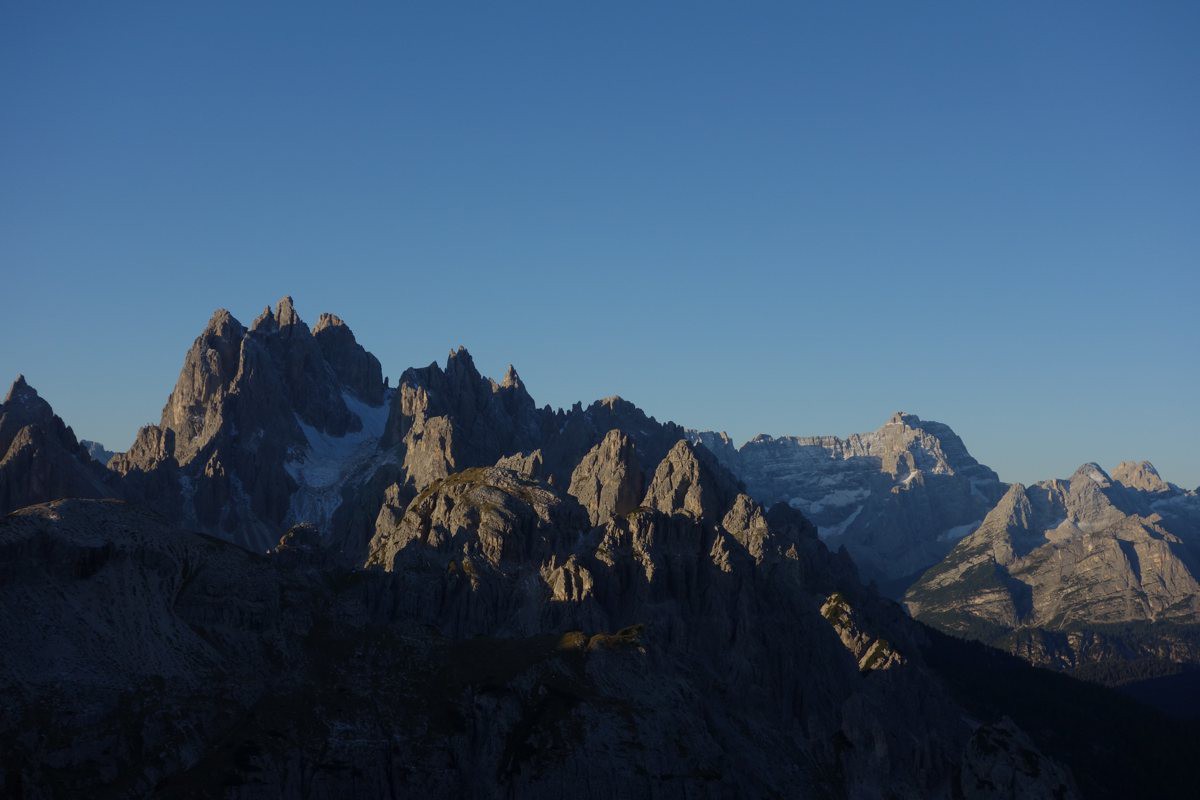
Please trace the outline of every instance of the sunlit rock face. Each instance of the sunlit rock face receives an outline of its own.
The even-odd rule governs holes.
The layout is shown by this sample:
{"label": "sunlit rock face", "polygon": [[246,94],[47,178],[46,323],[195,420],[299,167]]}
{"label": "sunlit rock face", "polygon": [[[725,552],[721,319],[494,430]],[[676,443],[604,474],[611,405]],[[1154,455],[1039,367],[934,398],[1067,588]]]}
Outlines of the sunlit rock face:
{"label": "sunlit rock face", "polygon": [[614,517],[624,515],[636,509],[641,501],[645,490],[645,477],[640,465],[633,439],[617,428],[607,433],[604,439],[585,455],[573,472],[568,490],[587,510],[593,524],[600,524]]}
{"label": "sunlit rock face", "polygon": [[1159,658],[1177,661],[1200,661],[1200,636],[1187,633],[1200,623],[1200,497],[1165,482],[1148,462],[1124,462],[1110,475],[1095,463],[1084,464],[1068,479],[1042,482],[1030,487],[1014,484],[975,532],[958,543],[943,561],[928,570],[908,592],[905,603],[915,616],[945,630],[996,642],[1037,662],[1070,668],[1105,659]]}
{"label": "sunlit rock face", "polygon": [[877,431],[845,437],[776,437],[760,435],[737,449],[725,434],[693,431],[691,438],[704,444],[746,484],[748,492],[762,503],[787,502],[816,523],[822,537],[832,548],[846,546],[865,577],[877,580],[885,591],[902,593],[909,583],[978,526],[1006,489],[994,472],[971,457],[961,439],[946,425],[899,412]]}

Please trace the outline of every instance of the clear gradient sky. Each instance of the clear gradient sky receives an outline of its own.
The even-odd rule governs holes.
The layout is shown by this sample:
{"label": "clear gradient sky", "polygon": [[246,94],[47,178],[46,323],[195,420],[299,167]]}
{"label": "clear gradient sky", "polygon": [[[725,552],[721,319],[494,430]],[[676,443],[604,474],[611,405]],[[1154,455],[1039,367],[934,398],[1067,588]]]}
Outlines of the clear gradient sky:
{"label": "clear gradient sky", "polygon": [[79,434],[123,450],[139,425],[157,420],[187,348],[217,306],[247,322],[286,292],[309,321],[326,309],[343,316],[392,377],[465,343],[483,371],[498,376],[512,360],[539,402],[559,406],[619,393],[659,417],[745,439],[757,433],[841,434],[878,427],[898,408],[952,424],[976,456],[1012,482],[1069,475],[1080,462],[1151,458],[1169,481],[1200,485],[1200,10],[1196,2],[774,3],[78,3],[17,1],[0,4],[0,379],[23,372]]}

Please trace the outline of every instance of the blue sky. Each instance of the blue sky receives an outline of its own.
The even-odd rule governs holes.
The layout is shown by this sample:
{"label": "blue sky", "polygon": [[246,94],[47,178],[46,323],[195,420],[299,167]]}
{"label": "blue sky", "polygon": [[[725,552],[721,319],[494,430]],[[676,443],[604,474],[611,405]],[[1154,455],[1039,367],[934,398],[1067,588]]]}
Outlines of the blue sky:
{"label": "blue sky", "polygon": [[1080,462],[1151,458],[1170,481],[1200,484],[1200,47],[1200,5],[1183,3],[599,3],[321,4],[6,2],[0,10],[0,282],[3,288],[0,378],[23,372],[79,434],[123,449],[141,423],[156,421],[188,346],[217,306],[246,321],[286,292],[308,320],[327,310],[340,314],[393,377],[465,343],[484,371],[497,376],[513,361],[538,401],[557,406],[619,393],[657,416],[746,438],[756,433],[841,434],[878,427],[898,408],[952,424],[976,456],[1012,481],[1068,475]]}

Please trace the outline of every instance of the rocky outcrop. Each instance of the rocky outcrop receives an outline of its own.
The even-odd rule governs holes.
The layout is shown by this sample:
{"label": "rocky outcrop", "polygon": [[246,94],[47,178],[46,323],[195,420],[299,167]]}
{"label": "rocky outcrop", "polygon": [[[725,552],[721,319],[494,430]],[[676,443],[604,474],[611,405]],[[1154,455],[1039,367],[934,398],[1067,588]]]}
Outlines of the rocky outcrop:
{"label": "rocky outcrop", "polygon": [[540,450],[535,450],[529,454],[518,453],[500,458],[496,463],[497,467],[511,470],[528,479],[536,480],[544,478],[551,479],[545,473],[545,464]]}
{"label": "rocky outcrop", "polygon": [[593,525],[600,525],[614,517],[627,514],[639,507],[645,492],[645,477],[637,458],[636,447],[632,438],[618,429],[608,431],[603,440],[585,455],[573,472],[568,490],[587,510]]}
{"label": "rocky outcrop", "polygon": [[539,562],[552,551],[558,536],[570,536],[586,526],[586,517],[578,504],[561,498],[549,488],[515,471],[501,467],[469,469],[436,482],[418,495],[408,506],[403,516],[396,518],[385,509],[381,514],[367,564],[397,570],[397,557],[452,557],[468,571],[467,563],[499,569],[503,564]]}
{"label": "rocky outcrop", "polygon": [[947,426],[898,411],[879,431],[846,437],[775,437],[760,435],[737,449],[727,435],[693,431],[690,438],[704,444],[745,483],[750,494],[762,503],[788,502],[814,521],[831,547],[846,546],[865,576],[877,580],[885,592],[900,594],[920,572],[943,557],[959,539],[971,532],[1005,491],[996,474],[971,457],[961,439]]}
{"label": "rocky outcrop", "polygon": [[864,672],[889,669],[906,663],[904,657],[893,649],[885,639],[876,637],[864,629],[862,622],[849,602],[840,593],[834,592],[820,608],[821,614],[830,624],[838,634],[843,644],[854,657],[859,669]]}
{"label": "rocky outcrop", "polygon": [[21,507],[59,498],[78,497],[112,497],[119,491],[102,465],[92,459],[86,447],[76,440],[74,433],[27,382],[23,376],[18,376],[0,407],[0,515]]}
{"label": "rocky outcrop", "polygon": [[[905,602],[914,616],[944,630],[996,643],[1045,664],[1074,669],[1100,654],[1123,648],[1101,646],[1096,639],[1118,644],[1124,636],[1119,629],[1137,630],[1137,642],[1126,647],[1127,657],[1157,656],[1163,642],[1142,625],[1200,626],[1200,553],[1196,549],[1200,530],[1187,510],[1200,507],[1200,498],[1164,483],[1150,464],[1122,464],[1113,478],[1094,462],[1082,465],[1070,479],[1043,482],[1031,487],[1013,485],[976,531],[957,544],[944,560],[927,571],[909,590]],[[1187,660],[1200,659],[1200,650],[1193,645]],[[1031,632],[1052,632],[1055,636],[1031,636]],[[1177,635],[1170,626],[1162,635]],[[1187,655],[1174,647],[1175,657]]]}

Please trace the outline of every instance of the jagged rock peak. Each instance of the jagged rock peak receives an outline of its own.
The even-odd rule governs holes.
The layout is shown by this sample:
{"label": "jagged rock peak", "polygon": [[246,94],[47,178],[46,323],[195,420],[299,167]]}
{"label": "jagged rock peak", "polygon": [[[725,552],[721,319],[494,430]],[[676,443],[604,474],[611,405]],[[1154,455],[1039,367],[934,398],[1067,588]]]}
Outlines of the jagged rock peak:
{"label": "jagged rock peak", "polygon": [[40,399],[36,390],[27,383],[23,374],[18,374],[9,391],[5,399],[5,403],[20,402],[24,402],[30,400]]}
{"label": "jagged rock peak", "polygon": [[329,313],[322,313],[312,331],[312,335],[324,357],[340,380],[357,396],[372,406],[377,406],[383,402],[386,383],[382,376],[382,369],[378,360],[357,342],[351,329],[341,318]]}
{"label": "jagged rock peak", "polygon": [[897,411],[889,419],[888,424],[900,424],[914,426],[922,421],[917,415],[908,413],[904,411]]}
{"label": "jagged rock peak", "polygon": [[275,314],[280,328],[284,328],[304,324],[295,310],[292,296],[288,295],[280,299],[277,305]]}
{"label": "jagged rock peak", "polygon": [[18,376],[0,409],[0,516],[20,507],[66,497],[110,497],[112,492],[104,481],[104,470],[80,446],[72,430],[22,377]]}
{"label": "jagged rock peak", "polygon": [[514,388],[523,387],[523,383],[514,367],[510,362],[500,384],[501,388]]}
{"label": "jagged rock peak", "polygon": [[251,326],[251,330],[256,332],[269,333],[276,331],[278,328],[277,320],[270,306],[266,306],[263,311],[253,322]]}
{"label": "jagged rock peak", "polygon": [[212,314],[201,335],[210,335],[225,336],[232,331],[237,331],[239,336],[244,327],[228,309],[218,308]]}
{"label": "jagged rock peak", "polygon": [[1012,483],[1007,489],[991,513],[998,513],[1007,514],[1023,503],[1028,505],[1027,488],[1024,484],[1018,483]]}
{"label": "jagged rock peak", "polygon": [[[496,463],[496,468],[508,469],[529,480],[539,480],[543,478],[544,470],[544,459],[540,449],[536,449],[527,454],[519,453],[502,457]],[[549,483],[553,486],[553,476],[549,476]]]}
{"label": "jagged rock peak", "polygon": [[713,454],[702,445],[696,445],[682,438],[672,448],[657,468],[643,501],[642,505],[670,514],[681,512],[702,520],[720,520],[742,490],[740,482],[718,462]]}
{"label": "jagged rock peak", "polygon": [[587,510],[593,525],[599,525],[614,517],[624,515],[637,508],[644,494],[645,479],[639,464],[633,439],[619,429],[613,429],[606,434],[603,440],[587,453],[572,473],[568,493],[576,498]]}
{"label": "jagged rock peak", "polygon": [[344,321],[339,317],[331,313],[325,312],[320,314],[317,322],[313,329],[314,336],[327,328],[340,327],[348,327]]}
{"label": "jagged rock peak", "polygon": [[455,349],[450,350],[445,367],[445,374],[452,382],[463,380],[477,381],[482,379],[482,375],[478,370],[471,355],[465,346],[460,345]]}
{"label": "jagged rock peak", "polygon": [[1111,476],[1114,480],[1129,488],[1152,493],[1170,492],[1172,488],[1170,484],[1164,480],[1150,461],[1122,461],[1113,469]]}
{"label": "jagged rock peak", "polygon": [[34,423],[48,424],[56,419],[53,409],[47,401],[39,395],[35,388],[28,384],[23,375],[19,375],[11,387],[3,404],[0,404],[0,456],[4,455],[3,451],[8,445],[6,439],[22,426]]}

